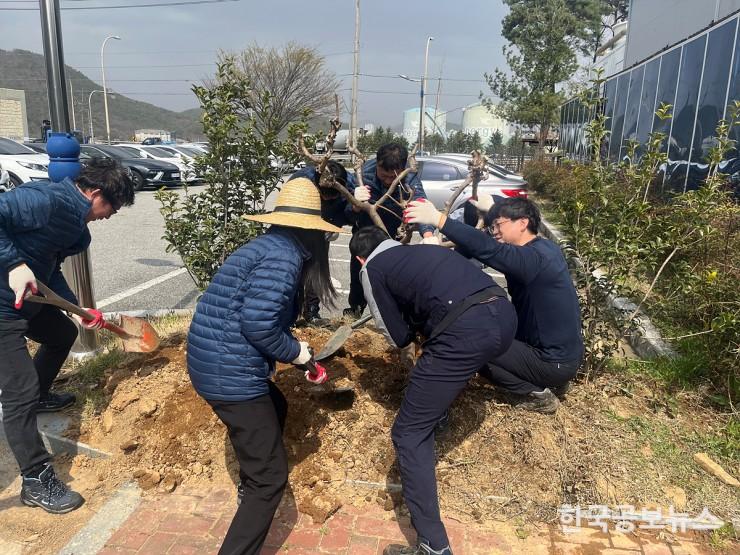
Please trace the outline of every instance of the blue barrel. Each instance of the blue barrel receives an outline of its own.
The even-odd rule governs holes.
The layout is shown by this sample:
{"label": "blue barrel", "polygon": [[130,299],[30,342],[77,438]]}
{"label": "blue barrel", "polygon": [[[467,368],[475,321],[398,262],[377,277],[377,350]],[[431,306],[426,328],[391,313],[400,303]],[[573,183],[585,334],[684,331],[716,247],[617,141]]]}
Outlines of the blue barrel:
{"label": "blue barrel", "polygon": [[80,145],[76,137],[70,133],[60,132],[50,132],[47,144],[47,151],[50,161],[48,168],[49,179],[53,182],[59,182],[66,178],[75,179],[79,174],[81,170],[81,165],[79,161]]}

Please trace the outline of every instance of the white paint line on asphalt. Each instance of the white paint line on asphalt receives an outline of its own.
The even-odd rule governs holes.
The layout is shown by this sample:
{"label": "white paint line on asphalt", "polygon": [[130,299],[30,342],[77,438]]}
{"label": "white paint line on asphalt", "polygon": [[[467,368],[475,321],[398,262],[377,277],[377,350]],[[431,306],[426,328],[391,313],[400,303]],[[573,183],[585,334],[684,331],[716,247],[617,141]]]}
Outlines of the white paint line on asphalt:
{"label": "white paint line on asphalt", "polygon": [[141,292],[187,272],[187,268],[179,268],[163,275],[145,282],[137,286],[102,300],[96,303],[98,309],[111,305],[119,301],[137,294]]}

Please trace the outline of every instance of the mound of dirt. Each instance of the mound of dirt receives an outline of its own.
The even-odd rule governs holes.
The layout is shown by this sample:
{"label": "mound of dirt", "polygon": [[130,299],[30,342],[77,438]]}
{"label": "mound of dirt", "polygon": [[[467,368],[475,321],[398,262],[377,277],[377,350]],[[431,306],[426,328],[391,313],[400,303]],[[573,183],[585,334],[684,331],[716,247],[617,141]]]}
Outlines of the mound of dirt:
{"label": "mound of dirt", "polygon": [[[540,521],[552,521],[561,503],[600,504],[668,505],[675,490],[642,441],[624,423],[630,416],[644,414],[645,406],[636,396],[626,396],[606,378],[591,384],[577,384],[555,417],[526,413],[514,409],[489,386],[477,377],[451,407],[451,427],[437,438],[439,495],[443,512],[463,522],[487,522],[517,515]],[[344,349],[326,363],[332,383],[354,387],[354,399],[308,383],[293,366],[280,365],[275,380],[290,404],[284,439],[291,469],[290,484],[300,510],[320,523],[344,504],[378,503],[387,510],[400,512],[399,476],[389,434],[408,374],[407,365],[377,332],[367,329],[355,332]],[[114,485],[134,478],[147,491],[172,491],[183,483],[237,483],[238,469],[224,428],[206,402],[193,391],[186,370],[183,336],[174,336],[154,355],[128,355],[122,364],[107,371],[102,386],[108,395],[106,408],[80,421],[81,440],[114,455],[106,461],[81,461],[95,469],[99,480]],[[717,500],[717,491],[703,488],[685,501],[686,508],[699,510]],[[331,332],[319,329],[299,329],[296,335],[318,349]]]}

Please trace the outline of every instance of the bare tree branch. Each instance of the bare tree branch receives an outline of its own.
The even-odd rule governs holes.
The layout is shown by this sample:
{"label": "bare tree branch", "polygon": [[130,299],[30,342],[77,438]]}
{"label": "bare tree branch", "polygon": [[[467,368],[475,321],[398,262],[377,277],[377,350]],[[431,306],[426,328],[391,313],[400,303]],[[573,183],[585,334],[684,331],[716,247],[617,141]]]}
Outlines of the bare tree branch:
{"label": "bare tree branch", "polygon": [[[340,85],[333,72],[326,68],[324,59],[316,49],[304,46],[291,42],[281,48],[264,48],[254,44],[234,56],[237,60],[237,69],[248,78],[252,89],[242,115],[252,115],[255,127],[262,136],[270,133],[280,134],[289,124],[300,119],[308,111],[315,115],[326,115],[333,108],[335,92]],[[221,59],[229,54],[222,53],[218,56]]]}

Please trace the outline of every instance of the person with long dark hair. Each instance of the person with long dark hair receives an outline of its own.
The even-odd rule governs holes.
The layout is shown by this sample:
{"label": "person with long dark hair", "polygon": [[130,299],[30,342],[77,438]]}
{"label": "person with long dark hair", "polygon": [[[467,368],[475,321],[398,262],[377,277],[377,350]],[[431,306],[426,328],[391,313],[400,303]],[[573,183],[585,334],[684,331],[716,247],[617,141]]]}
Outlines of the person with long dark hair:
{"label": "person with long dark hair", "polygon": [[[242,216],[248,220],[272,224],[267,232],[244,245],[228,257],[197,304],[187,341],[187,365],[191,381],[198,394],[206,400],[226,427],[240,466],[239,506],[219,553],[225,555],[246,555],[259,553],[287,483],[288,465],[282,437],[287,411],[286,399],[271,379],[277,362],[305,365],[311,358],[309,345],[294,338],[290,330],[300,311],[304,289],[311,289],[323,302],[330,303],[336,294],[329,277],[328,245],[323,234],[340,230],[322,219],[320,195],[313,183],[305,179],[295,179],[284,184],[278,196],[274,211],[266,214]],[[322,383],[307,372],[305,378],[315,383]]]}
{"label": "person with long dark hair", "polygon": [[[311,181],[319,192],[321,199],[321,214],[323,219],[340,228],[352,223],[348,216],[349,211],[347,200],[330,183],[335,182],[353,192],[355,187],[355,180],[353,175],[348,173],[340,163],[334,160],[329,160],[321,174],[316,166],[307,165],[294,173],[289,180],[305,178]],[[327,326],[331,322],[321,317],[320,312],[320,299],[311,289],[306,288],[303,310],[303,324],[319,327]],[[325,233],[327,244],[339,236],[335,233]],[[330,304],[327,308],[333,308]],[[297,326],[301,325],[300,320]]]}

